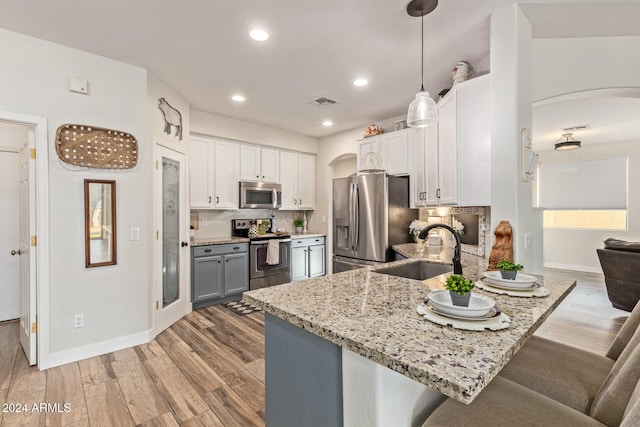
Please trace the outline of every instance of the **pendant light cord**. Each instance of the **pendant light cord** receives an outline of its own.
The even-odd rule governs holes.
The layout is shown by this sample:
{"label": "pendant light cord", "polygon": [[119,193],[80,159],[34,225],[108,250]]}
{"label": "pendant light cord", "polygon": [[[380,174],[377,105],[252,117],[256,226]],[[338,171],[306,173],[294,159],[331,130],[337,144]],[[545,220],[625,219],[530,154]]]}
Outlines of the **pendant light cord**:
{"label": "pendant light cord", "polygon": [[424,85],[424,12],[421,16],[421,92],[425,92]]}

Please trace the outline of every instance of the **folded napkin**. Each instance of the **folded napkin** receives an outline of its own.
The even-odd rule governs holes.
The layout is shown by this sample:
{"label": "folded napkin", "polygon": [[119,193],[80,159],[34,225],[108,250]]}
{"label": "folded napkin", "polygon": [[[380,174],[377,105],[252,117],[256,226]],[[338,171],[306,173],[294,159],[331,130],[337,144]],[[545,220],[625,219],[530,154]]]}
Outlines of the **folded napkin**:
{"label": "folded napkin", "polygon": [[272,239],[268,241],[266,261],[267,265],[276,265],[280,263],[279,254],[279,243],[280,243],[278,239]]}

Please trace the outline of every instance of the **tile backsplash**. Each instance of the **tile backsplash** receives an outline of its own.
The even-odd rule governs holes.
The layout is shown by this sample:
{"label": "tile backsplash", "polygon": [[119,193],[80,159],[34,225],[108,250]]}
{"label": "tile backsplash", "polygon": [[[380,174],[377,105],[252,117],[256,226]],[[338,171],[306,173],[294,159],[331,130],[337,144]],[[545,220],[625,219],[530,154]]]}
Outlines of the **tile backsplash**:
{"label": "tile backsplash", "polygon": [[[436,222],[440,221],[445,224],[451,225],[453,216],[459,214],[471,214],[477,217],[478,222],[477,227],[467,227],[470,229],[477,230],[478,236],[478,244],[472,245],[463,243],[461,251],[481,256],[488,256],[491,248],[491,233],[490,226],[491,222],[490,215],[490,207],[480,206],[472,207],[446,207],[424,208],[420,208],[420,219],[426,221],[433,222],[435,216]],[[443,238],[446,242],[446,234],[442,233]]]}
{"label": "tile backsplash", "polygon": [[[206,237],[222,237],[231,235],[231,219],[262,219],[271,217],[272,210],[246,209],[241,209],[232,211],[204,210],[191,210],[191,224],[196,227],[195,237],[201,238]],[[275,211],[275,224],[278,229],[282,228],[290,233],[294,233],[294,226],[293,222],[295,218],[302,218],[304,212],[300,211]],[[307,215],[308,221],[312,213],[307,211]]]}

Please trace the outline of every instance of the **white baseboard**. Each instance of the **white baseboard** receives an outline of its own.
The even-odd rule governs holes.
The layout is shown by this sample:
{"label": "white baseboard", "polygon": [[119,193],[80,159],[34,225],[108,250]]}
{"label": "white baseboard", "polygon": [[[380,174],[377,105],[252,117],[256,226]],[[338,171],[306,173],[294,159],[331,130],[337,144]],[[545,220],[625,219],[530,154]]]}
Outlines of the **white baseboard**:
{"label": "white baseboard", "polygon": [[556,263],[544,263],[544,268],[575,271],[586,272],[590,273],[603,274],[601,267],[596,267],[581,265],[564,264]]}
{"label": "white baseboard", "polygon": [[120,350],[134,346],[147,343],[151,340],[152,330],[149,330],[131,335],[118,338],[58,352],[49,354],[49,365],[45,368],[49,368],[89,358]]}

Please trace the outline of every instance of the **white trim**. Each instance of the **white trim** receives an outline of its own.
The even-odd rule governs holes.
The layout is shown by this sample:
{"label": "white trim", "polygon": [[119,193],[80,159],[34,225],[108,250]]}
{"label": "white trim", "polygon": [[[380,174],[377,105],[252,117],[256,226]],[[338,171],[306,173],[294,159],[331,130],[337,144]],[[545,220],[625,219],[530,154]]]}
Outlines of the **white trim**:
{"label": "white trim", "polygon": [[583,99],[609,97],[619,97],[640,98],[640,88],[634,87],[625,87],[621,88],[609,88],[593,89],[568,93],[559,95],[556,95],[533,102],[532,108],[536,108],[561,102]]}
{"label": "white trim", "polygon": [[49,257],[49,195],[48,132],[47,118],[3,111],[0,111],[0,120],[6,121],[35,127],[36,161],[36,186],[37,190],[36,199],[37,208],[36,213],[37,247],[36,275],[37,279],[36,289],[37,307],[36,311],[38,327],[37,338],[37,359],[38,369],[42,370],[49,367]]}
{"label": "white trim", "polygon": [[590,273],[594,273],[602,275],[603,273],[601,267],[595,267],[583,265],[564,264],[558,263],[549,263],[545,262],[542,266],[546,269],[553,269],[575,271],[586,272]]}
{"label": "white trim", "polygon": [[19,153],[19,148],[12,147],[0,146],[0,152],[17,153]]}
{"label": "white trim", "polygon": [[139,333],[87,345],[57,352],[49,355],[49,368],[113,352],[127,348],[148,343],[151,339],[152,330],[150,329]]}

